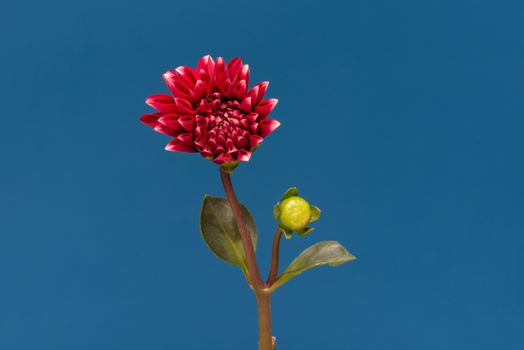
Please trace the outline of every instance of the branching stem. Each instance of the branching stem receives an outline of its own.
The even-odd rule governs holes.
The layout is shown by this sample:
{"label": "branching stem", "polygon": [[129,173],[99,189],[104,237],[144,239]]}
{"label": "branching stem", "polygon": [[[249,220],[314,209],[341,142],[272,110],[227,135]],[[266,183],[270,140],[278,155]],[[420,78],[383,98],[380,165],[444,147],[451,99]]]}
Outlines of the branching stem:
{"label": "branching stem", "polygon": [[274,343],[272,335],[270,294],[267,290],[267,286],[261,278],[257,263],[254,249],[245,219],[242,214],[240,205],[236,196],[229,173],[220,168],[220,176],[227,198],[236,221],[246,256],[249,281],[253,287],[257,300],[259,324],[259,350],[274,350]]}

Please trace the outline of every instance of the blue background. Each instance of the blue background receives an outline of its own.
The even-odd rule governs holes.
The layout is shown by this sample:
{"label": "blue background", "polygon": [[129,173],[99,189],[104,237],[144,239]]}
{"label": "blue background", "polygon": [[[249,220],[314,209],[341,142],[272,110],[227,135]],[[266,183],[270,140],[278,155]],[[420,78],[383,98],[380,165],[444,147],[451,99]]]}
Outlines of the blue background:
{"label": "blue background", "polygon": [[222,263],[209,253],[199,235],[197,220],[202,194],[222,195],[216,167],[196,156],[162,151],[167,138],[138,123],[138,116],[151,110],[143,101],[149,94],[168,91],[160,77],[165,70],[181,65],[195,65],[200,55],[242,56],[252,69],[252,82],[271,80],[268,96],[281,99],[272,115],[284,124],[234,176],[239,196],[253,211],[260,229],[259,257],[265,273],[274,224],[270,208],[286,188],[296,184],[306,198],[323,209],[323,217],[310,237],[283,242],[283,265],[309,244],[326,239],[337,239],[360,259],[343,267],[314,269],[287,284],[274,295],[274,332],[282,349],[524,349],[524,214],[523,116],[524,108],[524,4],[519,1],[292,1],[235,2],[171,1],[25,1],[4,3],[0,16],[0,94],[2,102],[0,196],[0,350],[208,349],[256,349],[255,301],[237,268]]}

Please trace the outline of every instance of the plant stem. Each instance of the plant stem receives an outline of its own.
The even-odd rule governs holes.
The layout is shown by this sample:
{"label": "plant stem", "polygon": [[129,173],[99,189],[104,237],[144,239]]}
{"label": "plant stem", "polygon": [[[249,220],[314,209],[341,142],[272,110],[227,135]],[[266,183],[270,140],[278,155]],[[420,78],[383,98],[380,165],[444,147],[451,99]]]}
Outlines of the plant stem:
{"label": "plant stem", "polygon": [[272,330],[271,313],[270,298],[270,294],[262,292],[263,293],[256,293],[258,309],[259,327],[259,350],[274,350],[273,343]]}
{"label": "plant stem", "polygon": [[272,258],[270,270],[266,283],[269,287],[275,282],[278,273],[279,261],[279,252],[280,242],[282,234],[282,230],[278,227],[277,229],[274,236],[272,248]]}
{"label": "plant stem", "polygon": [[229,203],[237,224],[241,239],[246,255],[248,274],[250,282],[254,290],[257,299],[259,326],[259,350],[274,350],[272,333],[271,318],[270,293],[266,289],[267,285],[262,281],[258,267],[255,254],[254,249],[245,220],[242,214],[240,205],[236,196],[229,173],[225,172],[224,170],[220,169],[221,180]]}
{"label": "plant stem", "polygon": [[223,186],[228,200],[237,224],[241,239],[246,255],[249,278],[252,285],[255,291],[261,290],[265,287],[260,275],[252,242],[248,230],[246,223],[241,211],[240,205],[236,196],[229,173],[226,172],[220,168],[220,174]]}

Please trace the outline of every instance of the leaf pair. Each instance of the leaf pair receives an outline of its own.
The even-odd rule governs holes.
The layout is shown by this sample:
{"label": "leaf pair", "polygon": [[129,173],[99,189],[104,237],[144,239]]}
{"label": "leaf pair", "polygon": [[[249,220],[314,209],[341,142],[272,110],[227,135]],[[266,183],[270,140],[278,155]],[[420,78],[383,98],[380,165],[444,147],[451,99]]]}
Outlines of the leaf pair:
{"label": "leaf pair", "polygon": [[[203,238],[210,250],[219,258],[229,263],[239,266],[247,277],[247,269],[246,256],[235,219],[228,201],[224,198],[209,196],[205,195],[201,210],[200,227]],[[323,265],[336,266],[356,258],[336,241],[326,241],[315,244],[303,251],[285,270],[271,287],[272,291],[299,274],[314,267]],[[256,248],[257,240],[257,230],[255,221],[247,208],[241,204],[241,208],[254,248]]]}

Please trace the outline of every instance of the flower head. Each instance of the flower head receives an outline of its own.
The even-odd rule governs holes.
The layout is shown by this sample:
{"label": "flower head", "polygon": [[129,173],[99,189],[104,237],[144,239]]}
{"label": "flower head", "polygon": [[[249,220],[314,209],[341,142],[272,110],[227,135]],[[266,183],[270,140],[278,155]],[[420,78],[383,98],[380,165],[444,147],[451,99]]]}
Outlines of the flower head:
{"label": "flower head", "polygon": [[241,161],[246,162],[263,139],[280,125],[279,121],[267,117],[277,103],[277,99],[263,99],[269,83],[261,81],[248,91],[249,75],[249,66],[243,64],[241,58],[235,58],[226,64],[221,56],[215,62],[210,55],[200,58],[196,69],[186,66],[179,67],[175,70],[169,70],[162,76],[172,94],[157,94],[149,97],[145,102],[158,112],[143,115],[140,119],[142,123],[152,127],[155,131],[174,137],[164,148],[169,151],[190,152],[198,152],[205,158],[210,160],[226,169],[232,169]]}

